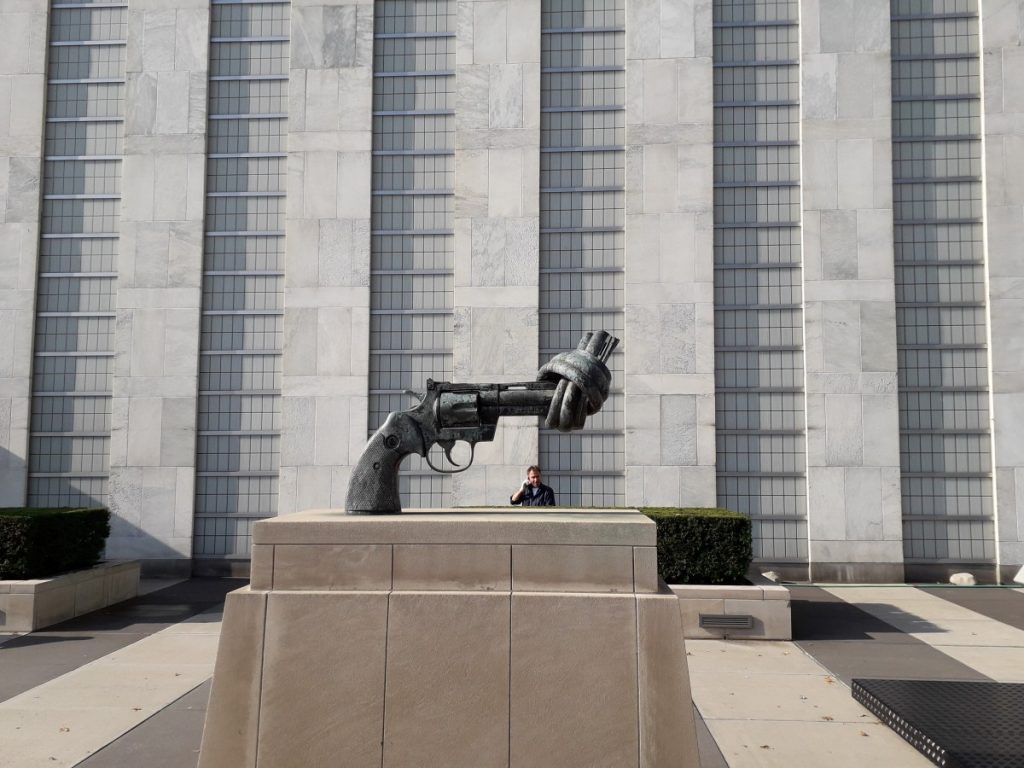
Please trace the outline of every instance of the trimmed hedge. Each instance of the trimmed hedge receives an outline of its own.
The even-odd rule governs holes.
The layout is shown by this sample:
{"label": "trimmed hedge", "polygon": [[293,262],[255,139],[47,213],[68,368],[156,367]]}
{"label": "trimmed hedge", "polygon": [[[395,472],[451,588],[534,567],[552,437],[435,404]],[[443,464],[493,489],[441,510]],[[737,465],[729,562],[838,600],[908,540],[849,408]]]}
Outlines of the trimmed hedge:
{"label": "trimmed hedge", "polygon": [[108,510],[100,508],[55,509],[0,508],[0,579],[26,579],[41,578],[90,567],[99,561],[110,530]]}
{"label": "trimmed hedge", "polygon": [[752,544],[751,521],[744,515],[724,509],[710,508],[640,508],[642,512],[657,524],[658,571],[668,584],[743,584],[752,559]]}

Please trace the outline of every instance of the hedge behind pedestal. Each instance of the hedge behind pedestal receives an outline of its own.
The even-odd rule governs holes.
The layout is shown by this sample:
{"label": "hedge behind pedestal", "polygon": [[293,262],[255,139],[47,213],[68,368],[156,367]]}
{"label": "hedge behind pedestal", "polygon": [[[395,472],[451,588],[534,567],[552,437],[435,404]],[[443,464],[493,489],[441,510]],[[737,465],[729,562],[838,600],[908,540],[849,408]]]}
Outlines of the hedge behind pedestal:
{"label": "hedge behind pedestal", "polygon": [[90,567],[99,561],[110,531],[108,510],[100,508],[54,509],[0,508],[0,579],[28,579],[41,578]]}
{"label": "hedge behind pedestal", "polygon": [[745,584],[745,576],[752,560],[752,529],[750,519],[739,513],[719,508],[640,508],[642,512],[657,524],[658,573],[668,584]]}

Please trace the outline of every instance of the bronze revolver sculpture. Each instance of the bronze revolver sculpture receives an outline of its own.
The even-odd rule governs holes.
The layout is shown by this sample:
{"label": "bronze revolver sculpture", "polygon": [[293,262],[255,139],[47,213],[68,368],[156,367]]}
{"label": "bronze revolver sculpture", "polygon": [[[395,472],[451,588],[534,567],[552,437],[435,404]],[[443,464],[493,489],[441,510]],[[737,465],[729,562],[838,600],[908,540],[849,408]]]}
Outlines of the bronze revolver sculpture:
{"label": "bronze revolver sculpture", "polygon": [[[345,511],[352,515],[395,514],[402,512],[398,488],[398,467],[405,457],[414,453],[424,457],[432,470],[449,474],[465,471],[472,465],[476,442],[493,441],[500,416],[545,416],[548,427],[567,432],[582,428],[588,416],[597,412],[608,397],[611,378],[606,362],[620,340],[604,331],[584,335],[576,350],[558,355],[539,369],[537,381],[507,384],[473,384],[427,381],[427,387],[418,405],[404,411],[392,412],[367,443],[353,471],[346,499]],[[451,454],[456,442],[466,441],[472,450],[467,465],[454,470],[440,469],[432,464],[428,454],[433,445],[441,446],[449,462],[456,466]]]}

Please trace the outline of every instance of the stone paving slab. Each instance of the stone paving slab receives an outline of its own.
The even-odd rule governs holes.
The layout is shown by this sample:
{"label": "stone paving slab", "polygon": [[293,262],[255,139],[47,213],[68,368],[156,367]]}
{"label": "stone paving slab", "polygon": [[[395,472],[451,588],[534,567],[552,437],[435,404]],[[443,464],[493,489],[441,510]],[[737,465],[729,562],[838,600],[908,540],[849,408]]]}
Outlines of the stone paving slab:
{"label": "stone paving slab", "polygon": [[926,590],[909,587],[858,587],[854,588],[830,587],[827,591],[886,622],[907,635],[920,641],[992,679],[1002,682],[1024,681],[1024,670],[1020,662],[1024,654],[1024,630],[1003,623],[930,593]]}
{"label": "stone paving slab", "polygon": [[[850,689],[793,643],[783,642],[692,640],[687,643],[690,654],[691,686],[695,704],[731,768],[822,766],[833,768],[861,768],[865,765],[894,765],[909,768],[931,764],[851,698]],[[760,652],[758,646],[773,646]]]}
{"label": "stone paving slab", "polygon": [[202,627],[194,631],[164,630],[0,703],[0,744],[4,745],[4,768],[71,768],[207,680],[212,674],[220,625],[218,608],[209,616],[202,614],[184,620]]}
{"label": "stone paving slab", "polygon": [[246,584],[242,579],[147,580],[140,582],[140,596],[133,599],[30,634],[14,634],[0,637],[0,702],[8,699],[159,632],[173,628],[177,631],[201,631],[202,622],[181,623],[188,617],[221,605],[226,593]]}
{"label": "stone paving slab", "polygon": [[905,633],[854,603],[848,602],[822,588],[810,586],[791,586],[794,635],[799,646],[849,686],[853,676],[884,678],[986,680],[986,676],[919,639]]}

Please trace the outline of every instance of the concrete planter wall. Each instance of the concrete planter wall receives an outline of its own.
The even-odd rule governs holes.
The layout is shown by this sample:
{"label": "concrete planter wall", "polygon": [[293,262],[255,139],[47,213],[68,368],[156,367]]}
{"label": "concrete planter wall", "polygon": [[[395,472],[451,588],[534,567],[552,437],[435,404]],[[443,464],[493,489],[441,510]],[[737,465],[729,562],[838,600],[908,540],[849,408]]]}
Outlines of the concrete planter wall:
{"label": "concrete planter wall", "polygon": [[89,569],[43,579],[23,580],[0,580],[0,632],[30,632],[137,596],[139,587],[140,565],[138,561],[110,561],[101,563]]}
{"label": "concrete planter wall", "polygon": [[[787,589],[758,575],[749,575],[751,585],[668,585],[678,598],[684,636],[688,639],[710,639],[791,640],[792,636],[789,593]],[[745,623],[741,617],[750,617]]]}

